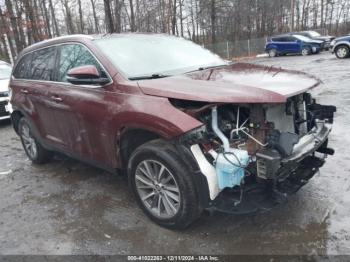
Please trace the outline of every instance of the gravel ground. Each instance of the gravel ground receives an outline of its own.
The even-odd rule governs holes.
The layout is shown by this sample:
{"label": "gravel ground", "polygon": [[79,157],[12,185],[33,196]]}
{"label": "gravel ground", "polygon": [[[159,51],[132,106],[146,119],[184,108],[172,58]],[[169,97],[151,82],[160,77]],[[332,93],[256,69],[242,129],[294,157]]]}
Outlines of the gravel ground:
{"label": "gravel ground", "polygon": [[337,151],[316,176],[284,205],[278,207],[268,213],[236,216],[219,214],[211,216],[205,215],[189,229],[181,232],[166,230],[150,222],[136,205],[124,179],[70,159],[58,157],[50,163],[42,166],[34,166],[27,160],[19,140],[8,121],[0,124],[1,139],[0,150],[0,254],[157,254],[275,254],[300,254],[311,255],[350,254],[350,181],[348,175],[350,170],[349,137],[350,113],[350,75],[349,70],[350,60],[338,60],[330,53],[304,57],[299,56],[257,59],[255,63],[278,66],[305,71],[319,77],[325,84],[313,91],[320,103],[337,105],[338,110],[333,131],[330,138],[330,145]]}

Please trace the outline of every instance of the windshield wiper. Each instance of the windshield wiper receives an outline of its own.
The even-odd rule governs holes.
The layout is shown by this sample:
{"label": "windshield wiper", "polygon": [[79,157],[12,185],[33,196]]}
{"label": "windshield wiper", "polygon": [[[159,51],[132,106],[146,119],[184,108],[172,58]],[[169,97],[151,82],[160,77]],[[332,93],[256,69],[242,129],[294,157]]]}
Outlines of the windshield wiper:
{"label": "windshield wiper", "polygon": [[133,77],[129,77],[129,80],[139,80],[152,79],[156,79],[168,77],[171,75],[157,74],[151,74],[153,75],[137,76]]}
{"label": "windshield wiper", "polygon": [[190,73],[198,71],[202,71],[204,70],[218,68],[230,65],[231,65],[235,62],[230,62],[226,64],[217,65],[209,66],[200,67],[195,70],[192,70],[185,73]]}

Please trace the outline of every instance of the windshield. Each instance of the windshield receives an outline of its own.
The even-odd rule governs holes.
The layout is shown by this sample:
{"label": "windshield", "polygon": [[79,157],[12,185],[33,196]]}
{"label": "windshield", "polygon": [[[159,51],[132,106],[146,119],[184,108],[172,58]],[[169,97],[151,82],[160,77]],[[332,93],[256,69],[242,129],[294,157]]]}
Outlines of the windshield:
{"label": "windshield", "polygon": [[129,35],[123,35],[102,39],[95,40],[96,44],[99,48],[111,61],[119,69],[130,79],[145,76],[160,75],[171,75],[184,73],[193,70],[197,70],[202,67],[208,67],[228,64],[223,59],[198,45],[190,41],[178,37],[161,35],[143,35],[131,34]]}
{"label": "windshield", "polygon": [[311,39],[307,37],[299,35],[294,35],[294,37],[302,41],[306,42],[311,41]]}
{"label": "windshield", "polygon": [[317,37],[321,36],[318,32],[314,31],[310,31],[309,34],[313,37]]}
{"label": "windshield", "polygon": [[0,64],[0,79],[9,79],[11,74],[12,69],[11,66],[10,66],[6,64]]}

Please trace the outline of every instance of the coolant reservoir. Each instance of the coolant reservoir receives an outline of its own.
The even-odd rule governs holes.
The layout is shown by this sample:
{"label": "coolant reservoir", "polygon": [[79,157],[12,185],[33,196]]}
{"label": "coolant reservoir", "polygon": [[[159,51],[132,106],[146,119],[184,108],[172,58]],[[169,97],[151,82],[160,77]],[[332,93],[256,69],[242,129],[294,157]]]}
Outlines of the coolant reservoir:
{"label": "coolant reservoir", "polygon": [[220,189],[227,187],[231,188],[237,185],[240,185],[242,180],[244,176],[244,168],[240,167],[241,166],[245,167],[248,164],[249,158],[248,152],[243,150],[236,149],[230,148],[229,152],[223,153],[218,154],[215,167],[216,169],[216,173],[218,177],[218,184]]}

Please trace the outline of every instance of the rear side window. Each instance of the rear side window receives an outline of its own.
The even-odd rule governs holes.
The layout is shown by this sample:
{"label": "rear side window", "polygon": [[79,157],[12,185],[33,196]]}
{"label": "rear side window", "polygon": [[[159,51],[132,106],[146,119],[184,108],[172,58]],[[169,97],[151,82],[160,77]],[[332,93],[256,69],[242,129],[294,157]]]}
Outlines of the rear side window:
{"label": "rear side window", "polygon": [[271,39],[275,42],[282,42],[282,39],[280,38],[273,38]]}
{"label": "rear side window", "polygon": [[286,41],[289,42],[294,42],[296,39],[293,37],[286,37]]}
{"label": "rear side window", "polygon": [[23,56],[18,63],[14,71],[13,76],[18,79],[29,79],[29,76],[31,72],[31,59],[32,53],[30,53]]}
{"label": "rear side window", "polygon": [[13,74],[15,78],[21,79],[36,80],[43,80],[48,81],[52,80],[55,66],[55,54],[56,47],[49,47],[24,55],[18,63],[15,69]]}
{"label": "rear side window", "polygon": [[105,73],[100,65],[88,49],[81,45],[77,44],[68,44],[60,46],[60,53],[59,57],[60,57],[59,61],[57,77],[57,81],[62,82],[67,82],[67,72],[71,69],[76,67],[88,65],[92,65],[96,67],[102,77],[107,77],[106,73]]}
{"label": "rear side window", "polygon": [[47,48],[39,50],[34,52],[32,56],[31,73],[31,79],[36,80],[43,80],[48,81],[52,80],[55,64],[55,56],[56,48],[54,47],[49,47],[51,48]]}

